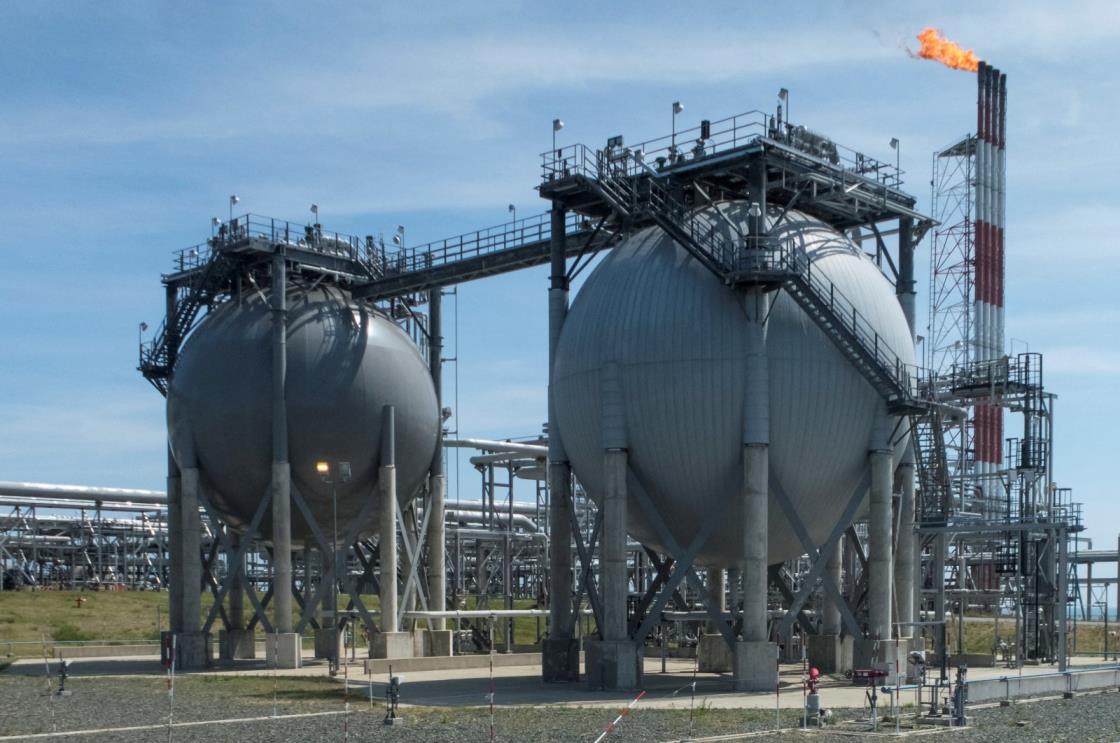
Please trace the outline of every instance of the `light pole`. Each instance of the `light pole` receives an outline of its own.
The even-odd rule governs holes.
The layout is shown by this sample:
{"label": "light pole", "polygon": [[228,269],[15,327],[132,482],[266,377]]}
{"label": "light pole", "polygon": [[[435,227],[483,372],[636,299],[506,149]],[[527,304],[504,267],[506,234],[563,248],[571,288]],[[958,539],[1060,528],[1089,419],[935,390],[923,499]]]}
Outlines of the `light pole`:
{"label": "light pole", "polygon": [[564,123],[561,119],[557,118],[552,121],[552,149],[555,156],[557,151],[556,142],[556,134],[564,127]]}
{"label": "light pole", "polygon": [[331,576],[332,580],[331,593],[331,619],[332,639],[330,660],[332,665],[332,672],[337,672],[339,660],[339,638],[340,626],[338,620],[338,603],[339,557],[337,499],[337,484],[349,482],[351,478],[351,466],[349,462],[339,461],[335,463],[334,473],[330,462],[324,460],[316,461],[315,468],[322,481],[331,485],[332,519],[332,565]]}
{"label": "light pole", "polygon": [[895,151],[896,157],[896,178],[899,178],[900,162],[900,141],[896,138],[892,138],[889,143],[891,148]]}
{"label": "light pole", "polygon": [[672,102],[672,125],[671,148],[671,154],[675,159],[676,151],[675,139],[676,133],[676,121],[677,115],[684,111],[683,104],[679,101]]}
{"label": "light pole", "polygon": [[138,342],[141,349],[143,346],[142,334],[148,330],[148,324],[145,322],[140,322],[138,328]]}
{"label": "light pole", "polygon": [[237,195],[229,195],[229,222],[233,222],[233,212],[234,206],[238,204],[241,201]]}
{"label": "light pole", "polygon": [[314,203],[310,205],[310,211],[313,215],[313,224],[318,226],[319,222],[319,206]]}

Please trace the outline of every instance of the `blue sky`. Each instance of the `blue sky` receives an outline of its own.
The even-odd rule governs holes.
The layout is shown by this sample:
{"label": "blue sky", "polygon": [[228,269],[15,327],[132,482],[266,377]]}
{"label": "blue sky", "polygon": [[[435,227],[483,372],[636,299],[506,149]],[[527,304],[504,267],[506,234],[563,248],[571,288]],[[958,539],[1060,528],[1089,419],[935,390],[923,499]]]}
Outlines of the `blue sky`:
{"label": "blue sky", "polygon": [[[1111,2],[911,3],[870,1],[829,3],[368,3],[3,3],[0,7],[0,201],[5,228],[0,235],[0,479],[163,488],[164,458],[163,400],[135,371],[138,322],[157,324],[163,313],[159,274],[169,267],[170,253],[207,237],[210,216],[225,214],[228,194],[237,192],[246,211],[303,221],[313,200],[329,228],[363,235],[405,224],[410,244],[502,222],[511,201],[523,217],[545,209],[535,192],[539,153],[549,146],[553,117],[565,119],[561,142],[601,143],[620,131],[632,142],[668,133],[671,101],[684,101],[681,126],[774,104],[777,88],[790,88],[792,118],[870,155],[889,160],[888,139],[898,136],[909,188],[928,210],[930,154],[975,126],[973,76],[909,58],[903,49],[924,25],[935,25],[1009,73],[1008,334],[1046,352],[1047,385],[1057,393],[1058,480],[1087,504],[1094,547],[1114,544],[1120,516],[1111,476],[1117,442],[1120,304],[1115,297],[1120,209],[1110,189],[1120,168],[1115,128],[1120,110],[1115,40],[1120,37],[1120,7]],[[546,273],[540,269],[463,285],[458,296],[459,398],[458,422],[463,435],[514,436],[535,433],[545,417]],[[919,250],[921,306],[926,305],[927,242]],[[478,480],[466,471],[460,493],[474,498]]]}

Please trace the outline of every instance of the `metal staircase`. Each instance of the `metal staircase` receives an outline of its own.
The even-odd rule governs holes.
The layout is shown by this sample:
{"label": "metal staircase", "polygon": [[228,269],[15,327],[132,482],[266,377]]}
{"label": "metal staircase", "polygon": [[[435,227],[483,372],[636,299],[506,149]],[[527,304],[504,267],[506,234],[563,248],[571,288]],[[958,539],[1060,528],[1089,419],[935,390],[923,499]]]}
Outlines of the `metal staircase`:
{"label": "metal staircase", "polygon": [[[139,370],[150,383],[165,396],[179,345],[193,327],[203,306],[211,306],[228,286],[233,274],[237,269],[236,264],[218,251],[207,251],[204,257],[200,258],[196,255],[197,265],[190,267],[187,281],[178,287],[174,314],[161,324],[153,340],[149,343],[141,346]],[[173,321],[171,328],[167,325],[168,319]]]}
{"label": "metal staircase", "polygon": [[917,368],[903,362],[827,276],[813,269],[812,262],[803,249],[767,236],[745,236],[731,239],[673,196],[669,179],[640,173],[636,175],[602,153],[597,153],[596,189],[623,222],[653,222],[703,265],[729,285],[764,285],[784,288],[806,313],[886,401],[890,412],[902,415],[924,414],[928,407],[917,395]]}
{"label": "metal staircase", "polygon": [[944,440],[943,418],[939,409],[934,405],[921,412],[910,416],[911,430],[915,452],[917,482],[921,495],[918,507],[918,523],[925,525],[941,525],[947,522],[952,506],[952,489]]}

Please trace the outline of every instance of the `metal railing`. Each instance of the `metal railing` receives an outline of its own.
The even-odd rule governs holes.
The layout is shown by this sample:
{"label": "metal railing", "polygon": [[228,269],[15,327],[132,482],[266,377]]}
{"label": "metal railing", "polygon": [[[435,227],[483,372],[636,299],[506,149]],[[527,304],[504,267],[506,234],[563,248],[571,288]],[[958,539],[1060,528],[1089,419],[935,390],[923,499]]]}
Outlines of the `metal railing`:
{"label": "metal railing", "polygon": [[[390,253],[385,253],[383,259],[383,275],[388,276],[406,274],[519,247],[549,240],[551,236],[551,216],[549,211],[532,216],[412,247],[402,247]],[[587,229],[590,225],[586,219],[577,213],[571,212],[566,216],[565,229],[569,234]]]}
{"label": "metal railing", "polygon": [[348,259],[362,265],[370,275],[377,275],[385,247],[371,235],[363,238],[336,231],[323,230],[321,225],[296,223],[256,214],[248,213],[218,226],[213,236],[207,241],[174,253],[177,271],[189,271],[205,265],[211,253],[215,250],[254,238],[301,249]]}
{"label": "metal railing", "polygon": [[548,182],[577,175],[591,175],[599,161],[598,152],[606,153],[607,161],[617,162],[627,175],[639,175],[646,167],[662,172],[682,164],[724,154],[764,141],[781,144],[836,170],[885,187],[897,189],[901,187],[903,173],[898,167],[871,157],[836,142],[803,126],[790,124],[764,112],[755,110],[708,122],[708,132],[700,125],[625,147],[619,146],[598,151],[581,144],[569,145],[542,153],[542,181]]}

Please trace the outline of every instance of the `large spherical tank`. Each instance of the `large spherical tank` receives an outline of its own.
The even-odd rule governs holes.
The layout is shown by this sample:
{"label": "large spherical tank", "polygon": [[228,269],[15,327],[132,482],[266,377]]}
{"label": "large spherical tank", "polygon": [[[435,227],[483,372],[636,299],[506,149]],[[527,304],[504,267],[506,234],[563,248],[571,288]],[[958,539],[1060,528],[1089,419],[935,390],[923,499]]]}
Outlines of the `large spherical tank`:
{"label": "large spherical tank", "polygon": [[[329,539],[332,532],[332,486],[316,475],[315,462],[322,460],[351,462],[351,481],[337,484],[337,515],[340,534],[357,518],[366,499],[379,499],[378,479],[384,405],[395,405],[397,485],[400,503],[407,503],[424,483],[434,452],[439,429],[436,393],[424,360],[412,340],[392,321],[358,304],[342,289],[320,287],[308,291],[289,287],[286,396],[291,479]],[[182,348],[168,395],[168,422],[172,452],[181,467],[196,460],[204,487],[222,516],[237,527],[246,527],[270,486],[272,453],[272,322],[267,293],[246,292],[239,301],[228,302],[206,317]],[[296,505],[292,504],[292,537],[298,541],[313,535]],[[373,502],[361,533],[376,530],[379,506]],[[263,536],[271,536],[271,508],[267,508],[262,525]]]}
{"label": "large spherical tank", "polygon": [[[575,473],[593,497],[599,499],[603,487],[601,376],[605,363],[616,367],[632,476],[627,485],[645,490],[678,543],[687,546],[713,509],[724,514],[697,562],[722,567],[740,562],[743,554],[738,498],[741,485],[745,393],[752,381],[746,374],[746,319],[742,292],[725,285],[657,227],[631,235],[602,261],[576,296],[559,340],[552,394],[558,428]],[[767,333],[770,411],[769,477],[781,485],[816,544],[823,543],[867,470],[869,443],[882,403],[880,396],[786,292],[774,292]],[[808,215],[792,212],[767,215],[772,235],[806,250],[815,272],[828,278],[906,364],[915,362],[912,338],[893,288],[874,264],[848,238]],[[793,558],[804,551],[770,491],[768,534],[770,563]],[[713,229],[731,236],[730,223],[747,233],[747,204],[726,201],[696,213]],[[628,500],[628,531],[644,543],[665,549],[632,492]],[[902,454],[906,441],[897,441],[896,457]]]}

